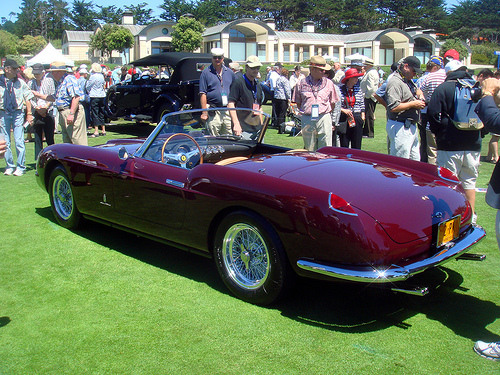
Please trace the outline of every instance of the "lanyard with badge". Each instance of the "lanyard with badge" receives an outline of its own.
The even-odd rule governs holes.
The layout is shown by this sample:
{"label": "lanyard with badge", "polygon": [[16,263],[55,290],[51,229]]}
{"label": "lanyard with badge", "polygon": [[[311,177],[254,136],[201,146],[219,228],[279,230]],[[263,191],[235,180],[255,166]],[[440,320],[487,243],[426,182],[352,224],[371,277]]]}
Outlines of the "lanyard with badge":
{"label": "lanyard with badge", "polygon": [[[312,103],[311,112],[311,120],[316,121],[319,119],[319,104],[317,103],[313,104]],[[315,86],[314,82],[311,78],[311,90],[315,99],[315,102],[317,102],[317,99],[318,93],[320,90],[321,89],[315,90],[314,86]],[[321,79],[318,85],[321,88],[322,79]]]}
{"label": "lanyard with badge", "polygon": [[253,85],[248,79],[245,73],[243,76],[246,82],[247,86],[248,87],[249,87],[252,93],[254,101],[253,100],[252,110],[254,111],[258,111],[260,110],[260,106],[258,102],[257,95],[257,82],[253,82],[255,83]]}
{"label": "lanyard with badge", "polygon": [[220,82],[222,90],[221,94],[222,104],[223,106],[227,106],[228,102],[228,95],[226,91],[224,89],[223,80],[222,73],[223,75],[223,71],[222,69],[220,76],[218,72],[216,72],[216,75]]}

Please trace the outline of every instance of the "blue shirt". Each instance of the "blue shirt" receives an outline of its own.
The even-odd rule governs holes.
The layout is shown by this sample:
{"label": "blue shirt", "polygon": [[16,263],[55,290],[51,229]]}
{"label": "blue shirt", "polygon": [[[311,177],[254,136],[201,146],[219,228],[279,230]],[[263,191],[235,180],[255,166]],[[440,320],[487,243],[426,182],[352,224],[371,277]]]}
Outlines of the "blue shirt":
{"label": "blue shirt", "polygon": [[59,85],[56,92],[56,99],[55,103],[57,107],[70,107],[73,97],[82,97],[84,94],[80,87],[76,78],[74,75],[69,74],[64,77],[63,81]]}
{"label": "blue shirt", "polygon": [[200,77],[200,83],[199,90],[200,94],[204,93],[207,97],[207,103],[212,107],[223,107],[222,96],[223,92],[227,96],[229,96],[231,85],[234,79],[234,73],[224,65],[222,67],[221,76],[218,75],[212,63],[209,68],[203,70]]}
{"label": "blue shirt", "polygon": [[85,85],[86,87],[87,80],[85,77],[81,76],[77,80],[78,83],[80,88],[84,94],[84,95],[80,97],[80,101],[88,101],[88,95],[87,97],[86,92]]}
{"label": "blue shirt", "polygon": [[87,83],[86,88],[87,93],[90,98],[103,98],[107,95],[106,94],[104,87],[105,85],[105,81],[104,77],[102,73],[93,73],[90,77]]}

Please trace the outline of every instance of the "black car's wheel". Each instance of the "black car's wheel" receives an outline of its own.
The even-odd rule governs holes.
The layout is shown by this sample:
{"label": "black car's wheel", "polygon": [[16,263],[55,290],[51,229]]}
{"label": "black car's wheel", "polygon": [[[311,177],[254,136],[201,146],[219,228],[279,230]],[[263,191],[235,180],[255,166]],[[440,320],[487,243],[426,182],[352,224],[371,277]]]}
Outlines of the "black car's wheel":
{"label": "black car's wheel", "polygon": [[118,115],[118,107],[117,103],[118,99],[118,95],[114,87],[110,87],[107,92],[106,94],[105,103],[105,112],[106,110],[108,116],[112,118],[116,118]]}
{"label": "black car's wheel", "polygon": [[64,227],[70,229],[77,228],[81,220],[81,215],[76,206],[72,189],[70,182],[65,171],[62,167],[57,167],[52,172],[50,176],[49,189],[49,193],[52,210],[59,224]]}
{"label": "black car's wheel", "polygon": [[214,255],[217,268],[222,279],[226,285],[237,297],[248,302],[261,305],[269,304],[277,300],[284,290],[286,281],[290,276],[291,271],[284,249],[276,232],[268,222],[255,213],[242,211],[232,213],[224,218],[218,228],[215,239],[214,248]]}
{"label": "black car's wheel", "polygon": [[155,116],[156,120],[156,123],[159,123],[165,114],[167,114],[171,112],[172,111],[170,106],[166,104],[162,104],[158,109]]}

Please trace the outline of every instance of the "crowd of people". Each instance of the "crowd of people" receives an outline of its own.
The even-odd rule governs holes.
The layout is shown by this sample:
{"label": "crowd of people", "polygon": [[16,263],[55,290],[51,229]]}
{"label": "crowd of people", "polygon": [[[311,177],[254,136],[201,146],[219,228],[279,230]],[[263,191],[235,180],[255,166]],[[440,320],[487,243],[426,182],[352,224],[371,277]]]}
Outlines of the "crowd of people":
{"label": "crowd of people", "polygon": [[[6,59],[0,70],[0,133],[7,145],[5,156],[6,167],[3,175],[22,176],[26,170],[26,143],[34,142],[35,159],[43,148],[44,143],[48,145],[54,144],[54,134],[60,132],[64,143],[88,145],[87,137],[106,136],[104,103],[107,87],[128,80],[135,74],[141,76],[158,76],[167,79],[169,74],[164,68],[158,72],[154,68],[141,70],[135,67],[118,66],[112,71],[104,65],[94,63],[89,67],[85,64],[75,67],[68,67],[64,62],[55,61],[46,69],[40,62],[26,68],[22,67],[13,59]],[[17,158],[15,163],[13,152],[15,147]],[[11,132],[14,140],[11,146]]]}

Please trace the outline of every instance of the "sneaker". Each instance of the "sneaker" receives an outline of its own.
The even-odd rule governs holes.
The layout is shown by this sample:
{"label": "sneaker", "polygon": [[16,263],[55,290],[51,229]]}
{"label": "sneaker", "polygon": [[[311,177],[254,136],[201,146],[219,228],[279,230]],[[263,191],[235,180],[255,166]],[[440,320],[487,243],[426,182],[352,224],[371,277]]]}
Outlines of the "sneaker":
{"label": "sneaker", "polygon": [[472,224],[476,224],[477,222],[477,214],[475,213],[473,213],[472,218]]}
{"label": "sneaker", "polygon": [[500,342],[496,342],[488,343],[481,341],[477,341],[474,346],[474,351],[481,356],[488,359],[495,361],[500,361]]}
{"label": "sneaker", "polygon": [[14,170],[13,168],[6,168],[4,172],[4,176],[5,175],[9,176],[13,174]]}
{"label": "sneaker", "polygon": [[13,172],[14,177],[15,176],[20,176],[24,175],[25,172],[21,170],[17,169]]}

